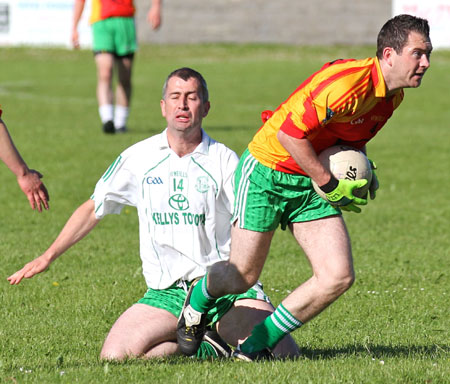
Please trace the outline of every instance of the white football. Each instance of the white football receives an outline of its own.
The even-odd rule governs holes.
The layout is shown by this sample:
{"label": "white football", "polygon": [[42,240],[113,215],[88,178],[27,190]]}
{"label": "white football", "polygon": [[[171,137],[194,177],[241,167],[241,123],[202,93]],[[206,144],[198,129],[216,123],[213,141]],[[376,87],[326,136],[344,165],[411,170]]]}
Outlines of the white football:
{"label": "white football", "polygon": [[[328,148],[321,152],[318,157],[323,166],[329,170],[338,179],[354,180],[365,179],[369,182],[365,186],[353,191],[354,196],[362,198],[366,198],[367,193],[372,179],[372,172],[369,160],[363,152],[350,146],[337,145]],[[325,199],[325,194],[313,180],[313,186],[315,190],[321,197]]]}

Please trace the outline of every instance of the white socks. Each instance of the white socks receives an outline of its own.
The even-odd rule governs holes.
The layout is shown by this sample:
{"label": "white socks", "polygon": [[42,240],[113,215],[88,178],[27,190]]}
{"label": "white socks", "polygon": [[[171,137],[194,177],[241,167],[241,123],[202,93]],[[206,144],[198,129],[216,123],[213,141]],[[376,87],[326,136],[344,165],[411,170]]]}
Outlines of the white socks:
{"label": "white socks", "polygon": [[128,119],[129,111],[129,107],[125,107],[120,105],[118,105],[107,104],[99,106],[99,113],[101,121],[103,124],[109,121],[113,121],[115,129],[120,129],[125,127]]}
{"label": "white socks", "polygon": [[129,107],[125,107],[120,105],[116,105],[115,107],[114,114],[114,125],[116,130],[119,129],[126,127],[126,125],[129,113]]}
{"label": "white socks", "polygon": [[107,104],[99,106],[99,112],[100,118],[102,123],[105,123],[109,121],[113,121],[114,117],[114,106],[111,104]]}

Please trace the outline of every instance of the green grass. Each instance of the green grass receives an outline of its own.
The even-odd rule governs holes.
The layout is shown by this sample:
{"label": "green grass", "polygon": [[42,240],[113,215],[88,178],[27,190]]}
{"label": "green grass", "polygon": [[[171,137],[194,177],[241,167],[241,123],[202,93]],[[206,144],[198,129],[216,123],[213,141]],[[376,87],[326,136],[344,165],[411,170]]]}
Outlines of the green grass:
{"label": "green grass", "polygon": [[[302,357],[298,361],[243,364],[229,361],[199,362],[181,358],[151,361],[131,360],[120,364],[100,363],[98,354],[106,334],[117,317],[146,291],[138,254],[138,227],[135,208],[126,209],[120,216],[109,216],[86,238],[55,262],[48,271],[15,287],[9,286],[6,277],[43,252],[54,239],[75,208],[90,196],[99,177],[120,152],[130,145],[162,130],[164,126],[159,107],[161,85],[170,71],[181,66],[191,66],[203,73],[209,85],[212,109],[204,125],[210,135],[228,145],[240,155],[260,124],[260,111],[277,106],[313,71],[329,60],[351,57],[360,58],[373,55],[373,47],[335,47],[323,48],[258,45],[194,45],[190,46],[143,46],[137,56],[134,77],[134,96],[128,134],[112,137],[101,134],[95,96],[95,70],[91,52],[30,48],[2,49],[0,56],[0,102],[4,110],[4,118],[16,144],[30,166],[41,171],[51,195],[51,211],[40,214],[31,211],[12,174],[0,163],[0,306],[0,379],[6,383],[210,383],[449,383],[449,239],[450,205],[448,201],[450,155],[448,85],[450,81],[450,51],[433,52],[431,68],[419,90],[407,90],[405,101],[387,125],[369,145],[370,157],[376,160],[381,187],[376,200],[368,205],[360,215],[345,214],[352,240],[357,278],[353,288],[322,314],[293,335],[302,349]],[[288,233],[278,231],[261,279],[275,304],[310,275],[310,268],[301,252]]]}

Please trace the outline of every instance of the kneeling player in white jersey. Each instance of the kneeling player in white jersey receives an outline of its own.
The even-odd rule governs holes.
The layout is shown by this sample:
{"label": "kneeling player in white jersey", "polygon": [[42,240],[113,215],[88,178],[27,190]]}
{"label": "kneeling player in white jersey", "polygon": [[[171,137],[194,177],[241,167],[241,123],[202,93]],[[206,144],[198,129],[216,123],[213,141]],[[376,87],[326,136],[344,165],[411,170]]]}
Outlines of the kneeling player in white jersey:
{"label": "kneeling player in white jersey", "polygon": [[[150,357],[176,354],[180,351],[176,341],[177,321],[191,283],[206,273],[212,264],[228,258],[230,246],[230,223],[233,200],[232,176],[238,161],[237,155],[224,145],[213,140],[202,130],[202,119],[207,116],[210,106],[206,82],[198,72],[188,68],[181,68],[171,73],[164,84],[161,111],[167,122],[167,128],[161,133],[131,146],[120,155],[97,183],[93,196],[76,210],[52,245],[41,255],[8,278],[10,284],[18,284],[24,278],[29,278],[43,271],[59,256],[90,232],[105,215],[120,212],[125,205],[137,207],[140,231],[140,252],[144,275],[148,288],[144,297],[122,314],[109,332],[101,352],[101,358],[118,360],[133,356]],[[242,295],[229,295],[221,298],[206,318],[211,330],[206,334],[196,356],[202,358],[222,356],[228,357],[231,351],[228,344],[235,346],[249,335],[252,328],[274,311],[259,283]],[[298,349],[291,336],[287,336],[273,352],[275,356],[286,357],[298,355]]]}

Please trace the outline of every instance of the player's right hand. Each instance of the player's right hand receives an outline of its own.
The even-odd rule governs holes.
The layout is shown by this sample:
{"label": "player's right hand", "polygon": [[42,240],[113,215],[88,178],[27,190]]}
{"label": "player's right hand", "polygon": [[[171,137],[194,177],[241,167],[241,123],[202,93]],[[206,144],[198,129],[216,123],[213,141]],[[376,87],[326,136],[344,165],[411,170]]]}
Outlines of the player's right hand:
{"label": "player's right hand", "polygon": [[42,272],[48,268],[51,262],[47,259],[49,258],[43,255],[26,264],[24,267],[7,278],[11,285],[18,285],[23,278],[30,278],[37,274]]}
{"label": "player's right hand", "polygon": [[72,39],[72,44],[75,50],[80,48],[79,38],[79,34],[77,29],[75,27],[72,32],[71,41]]}
{"label": "player's right hand", "polygon": [[366,185],[368,181],[364,179],[360,180],[353,180],[339,179],[336,187],[332,190],[327,192],[325,190],[325,195],[328,201],[332,205],[341,208],[342,210],[351,211],[358,213],[362,210],[356,205],[366,205],[368,200],[360,198],[353,195],[353,191]]}

